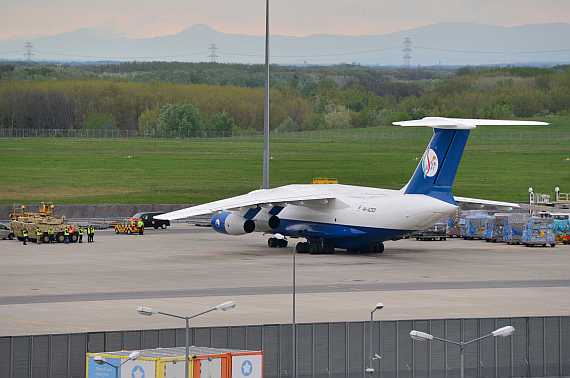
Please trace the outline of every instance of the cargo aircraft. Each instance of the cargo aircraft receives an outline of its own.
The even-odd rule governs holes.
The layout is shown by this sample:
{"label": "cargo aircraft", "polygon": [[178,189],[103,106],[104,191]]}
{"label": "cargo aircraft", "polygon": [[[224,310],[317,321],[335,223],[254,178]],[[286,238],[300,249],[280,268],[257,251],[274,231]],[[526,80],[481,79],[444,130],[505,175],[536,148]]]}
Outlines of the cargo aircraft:
{"label": "cargo aircraft", "polygon": [[268,247],[286,247],[288,242],[282,237],[303,238],[306,242],[296,242],[296,251],[300,253],[325,254],[334,253],[335,248],[366,253],[381,253],[384,249],[384,241],[401,239],[414,231],[424,229],[444,219],[458,208],[457,202],[485,204],[501,207],[518,206],[512,203],[456,197],[452,196],[452,185],[471,129],[483,125],[548,125],[543,122],[503,120],[462,119],[427,117],[420,120],[397,122],[393,124],[403,126],[427,126],[433,128],[434,134],[416,170],[408,183],[401,190],[394,190],[336,184],[316,185],[290,185],[269,189],[256,190],[249,193],[160,215],[155,218],[171,220],[213,213],[211,221],[213,229],[218,232],[231,235],[241,235],[257,231],[279,236],[268,239]]}

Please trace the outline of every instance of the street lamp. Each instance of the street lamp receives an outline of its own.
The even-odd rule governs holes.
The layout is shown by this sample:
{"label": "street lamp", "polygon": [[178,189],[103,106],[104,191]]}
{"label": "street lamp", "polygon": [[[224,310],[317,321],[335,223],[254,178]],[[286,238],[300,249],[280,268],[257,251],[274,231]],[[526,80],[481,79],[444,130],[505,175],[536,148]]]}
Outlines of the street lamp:
{"label": "street lamp", "polygon": [[141,354],[139,351],[133,351],[129,356],[127,360],[118,365],[114,365],[108,362],[104,357],[100,356],[96,356],[95,355],[94,360],[97,364],[102,365],[107,364],[111,366],[115,369],[115,373],[116,378],[118,378],[118,374],[119,368],[129,361],[135,360],[139,358]]}
{"label": "street lamp", "polygon": [[515,328],[511,326],[505,326],[498,329],[487,335],[465,342],[457,342],[449,340],[436,337],[430,334],[414,330],[410,331],[410,335],[412,339],[420,341],[432,340],[433,339],[454,344],[460,346],[460,374],[461,378],[464,378],[464,347],[469,344],[491,336],[498,337],[496,336],[505,337],[510,336],[515,330]]}
{"label": "street lamp", "polygon": [[[293,246],[293,271],[292,305],[292,362],[293,378],[297,378],[296,361],[296,322],[295,318],[296,310],[295,304],[296,294],[296,243],[292,242]],[[274,235],[276,239],[288,241],[284,235],[278,233]]]}
{"label": "street lamp", "polygon": [[186,323],[186,333],[185,354],[186,358],[185,365],[185,377],[189,378],[189,319],[191,319],[210,312],[213,311],[220,310],[225,311],[233,309],[236,305],[234,301],[229,301],[221,304],[213,308],[198,314],[192,316],[186,317],[170,314],[158,311],[154,309],[146,307],[139,307],[137,310],[138,313],[142,315],[150,316],[154,314],[159,314],[173,317],[183,319],[185,319]]}
{"label": "street lamp", "polygon": [[378,359],[381,357],[377,355],[376,354],[377,358],[373,358],[373,330],[372,332],[373,324],[373,315],[376,310],[380,310],[384,307],[382,303],[377,303],[375,307],[371,312],[370,329],[370,344],[369,367],[365,371],[371,374],[375,371],[373,367],[372,368],[372,363],[374,359]]}

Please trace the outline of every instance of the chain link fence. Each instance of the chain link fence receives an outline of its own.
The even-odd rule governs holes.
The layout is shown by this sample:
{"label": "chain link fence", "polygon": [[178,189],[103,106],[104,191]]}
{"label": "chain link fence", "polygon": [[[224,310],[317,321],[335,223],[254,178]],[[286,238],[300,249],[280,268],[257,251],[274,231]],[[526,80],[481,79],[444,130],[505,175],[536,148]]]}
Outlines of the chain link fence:
{"label": "chain link fence", "polygon": [[[57,138],[104,139],[124,138],[165,139],[232,139],[263,140],[263,132],[231,131],[198,131],[194,132],[190,131],[185,132],[179,131],[164,132],[151,131],[99,129],[99,130],[77,129],[10,129],[2,128],[0,132],[0,138]],[[270,133],[270,139],[275,140],[311,142],[355,141],[429,141],[434,133],[430,131],[407,131],[397,132],[389,131],[335,130],[326,130],[324,131],[314,131],[275,133]],[[570,133],[536,132],[523,133],[519,132],[474,132],[470,135],[470,141],[481,142],[501,142],[505,141],[536,142],[570,141]]]}
{"label": "chain link fence", "polygon": [[[440,338],[456,341],[469,341],[489,334],[494,330],[506,325],[512,325],[516,330],[511,337],[488,337],[465,346],[465,377],[570,377],[570,316],[558,317],[528,317],[506,318],[375,321],[370,330],[370,322],[346,322],[297,324],[297,366],[299,378],[458,378],[460,374],[460,346],[434,340],[423,342],[411,340],[410,330],[426,332]],[[47,378],[86,377],[86,353],[177,347],[185,346],[185,328],[172,329],[95,332],[83,333],[0,337],[0,378]],[[263,325],[191,328],[191,345],[206,347],[239,349],[264,351],[264,378],[287,378],[292,376],[292,324]],[[369,362],[370,335],[372,335],[372,352],[382,357]],[[372,365],[376,372],[370,374],[365,370]]]}

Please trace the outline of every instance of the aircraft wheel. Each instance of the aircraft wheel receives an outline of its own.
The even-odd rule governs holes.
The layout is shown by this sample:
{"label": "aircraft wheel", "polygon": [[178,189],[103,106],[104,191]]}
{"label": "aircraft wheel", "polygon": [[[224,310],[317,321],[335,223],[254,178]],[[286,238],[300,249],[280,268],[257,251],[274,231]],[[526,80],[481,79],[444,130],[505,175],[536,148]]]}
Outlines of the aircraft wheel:
{"label": "aircraft wheel", "polygon": [[310,243],[309,246],[309,253],[314,255],[315,254],[321,254],[322,252],[322,247],[320,243]]}
{"label": "aircraft wheel", "polygon": [[325,243],[324,245],[323,252],[321,253],[326,254],[334,254],[334,245],[329,243]]}
{"label": "aircraft wheel", "polygon": [[277,247],[287,247],[288,243],[288,241],[287,240],[279,239],[277,241]]}
{"label": "aircraft wheel", "polygon": [[307,247],[305,242],[300,242],[295,245],[296,253],[307,253]]}
{"label": "aircraft wheel", "polygon": [[379,243],[378,245],[379,251],[378,249],[378,253],[383,253],[384,251],[384,245],[383,243]]}
{"label": "aircraft wheel", "polygon": [[269,238],[268,241],[268,245],[270,248],[274,248],[277,247],[277,240],[279,239],[273,238]]}

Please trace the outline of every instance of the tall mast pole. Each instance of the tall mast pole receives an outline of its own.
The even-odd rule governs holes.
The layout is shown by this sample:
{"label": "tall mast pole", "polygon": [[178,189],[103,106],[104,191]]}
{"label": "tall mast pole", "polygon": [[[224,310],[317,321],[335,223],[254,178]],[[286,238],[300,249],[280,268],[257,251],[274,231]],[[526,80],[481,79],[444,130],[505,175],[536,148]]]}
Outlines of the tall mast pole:
{"label": "tall mast pole", "polygon": [[264,145],[263,168],[263,189],[269,189],[269,138],[270,134],[269,123],[269,0],[266,0],[266,34],[265,57],[265,92],[264,115]]}

